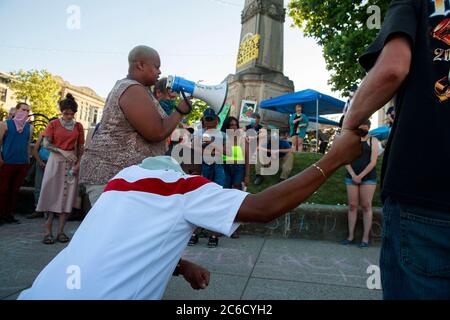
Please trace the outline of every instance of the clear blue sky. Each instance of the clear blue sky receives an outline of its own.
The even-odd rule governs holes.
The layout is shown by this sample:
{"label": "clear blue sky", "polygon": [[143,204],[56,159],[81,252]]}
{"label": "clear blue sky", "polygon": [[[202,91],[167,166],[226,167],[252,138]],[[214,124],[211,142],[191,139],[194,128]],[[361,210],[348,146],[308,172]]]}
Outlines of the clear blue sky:
{"label": "clear blue sky", "polygon": [[[161,70],[163,75],[175,74],[194,81],[202,80],[206,84],[218,84],[230,73],[234,73],[240,34],[240,18],[245,0],[69,0],[0,0],[0,70],[8,72],[19,69],[46,69],[62,77],[73,84],[92,87],[101,96],[105,97],[116,81],[127,75],[127,55],[130,49],[139,44],[149,45],[159,51],[162,63]],[[299,30],[291,28],[292,20],[288,17],[285,24],[284,47],[284,73],[294,82],[296,90],[311,88],[336,96],[327,84],[329,75],[326,70],[321,48],[316,45],[313,39],[304,38]],[[81,11],[81,29],[71,31],[67,26],[67,21],[70,15],[67,10],[70,5],[77,5]]]}

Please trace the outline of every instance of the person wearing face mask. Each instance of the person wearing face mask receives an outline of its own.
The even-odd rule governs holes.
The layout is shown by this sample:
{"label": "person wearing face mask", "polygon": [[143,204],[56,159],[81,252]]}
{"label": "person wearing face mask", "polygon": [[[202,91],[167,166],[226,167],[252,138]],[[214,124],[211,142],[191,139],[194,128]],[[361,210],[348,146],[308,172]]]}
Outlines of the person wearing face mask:
{"label": "person wearing face mask", "polygon": [[30,154],[30,143],[33,132],[33,126],[27,122],[31,110],[29,105],[24,103],[17,104],[13,119],[9,119],[0,123],[0,145],[1,149],[0,158],[0,224],[7,223],[20,223],[14,217],[13,213],[16,205],[19,191],[22,184],[23,184],[29,168]]}
{"label": "person wearing face mask", "polygon": [[159,103],[168,116],[169,115],[175,110],[176,106],[176,97],[177,97],[176,93],[172,92],[171,89],[166,87],[167,85],[167,78],[163,78],[159,80],[158,80],[154,87],[153,92],[155,97],[159,102]]}
{"label": "person wearing face mask", "polygon": [[84,130],[82,124],[74,120],[74,116],[77,111],[78,106],[74,98],[71,94],[67,94],[66,99],[60,101],[59,105],[62,116],[61,118],[51,121],[45,130],[43,135],[44,147],[50,151],[50,156],[47,163],[42,183],[41,192],[36,210],[39,212],[47,212],[46,216],[44,244],[53,244],[55,241],[52,234],[52,227],[54,214],[59,214],[59,229],[56,239],[60,242],[64,243],[69,241],[69,237],[64,232],[65,222],[75,203],[78,189],[78,175],[80,164],[80,160],[83,150],[85,141],[84,134]]}
{"label": "person wearing face mask", "polygon": [[[348,217],[348,226],[349,234],[347,239],[343,240],[342,244],[347,245],[354,243],[354,232],[357,219],[357,210],[360,205],[363,212],[364,232],[362,240],[358,247],[365,248],[369,246],[369,237],[372,224],[372,202],[377,184],[377,176],[376,167],[378,156],[378,150],[379,141],[374,137],[370,137],[368,134],[361,138],[361,142],[363,150],[363,154],[349,165],[346,165],[347,173],[345,180],[347,190],[349,206]],[[368,119],[364,124],[359,127],[363,131],[368,133],[371,123]]]}

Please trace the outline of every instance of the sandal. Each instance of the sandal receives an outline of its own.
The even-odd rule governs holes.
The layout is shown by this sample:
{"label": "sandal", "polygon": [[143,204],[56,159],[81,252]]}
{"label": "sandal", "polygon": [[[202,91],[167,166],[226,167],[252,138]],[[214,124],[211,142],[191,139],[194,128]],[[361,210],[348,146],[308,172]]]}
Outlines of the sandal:
{"label": "sandal", "polygon": [[219,239],[215,236],[210,236],[209,239],[208,243],[208,247],[213,248],[218,246],[218,243]]}
{"label": "sandal", "polygon": [[58,233],[57,239],[59,242],[64,243],[68,242],[70,239],[66,234],[62,233],[60,233],[59,235]]}
{"label": "sandal", "polygon": [[52,235],[46,235],[43,240],[43,243],[46,244],[54,244],[55,242],[55,241]]}

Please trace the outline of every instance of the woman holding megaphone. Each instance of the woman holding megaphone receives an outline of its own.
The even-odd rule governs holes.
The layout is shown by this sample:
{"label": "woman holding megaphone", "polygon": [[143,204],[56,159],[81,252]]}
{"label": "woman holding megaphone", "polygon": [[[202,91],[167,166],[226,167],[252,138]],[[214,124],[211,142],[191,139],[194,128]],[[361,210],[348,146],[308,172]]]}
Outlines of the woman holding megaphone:
{"label": "woman holding megaphone", "polygon": [[99,128],[85,152],[81,162],[80,183],[84,184],[92,206],[100,196],[109,180],[115,176],[120,170],[131,165],[137,164],[147,157],[164,155],[167,149],[167,139],[177,127],[184,115],[188,114],[192,108],[187,99],[183,99],[179,104],[174,106],[174,112],[168,115],[148,87],[155,85],[161,73],[160,69],[161,63],[159,55],[156,50],[145,46],[138,46],[131,50],[128,58],[129,62],[129,69],[127,77],[117,82],[108,96]]}

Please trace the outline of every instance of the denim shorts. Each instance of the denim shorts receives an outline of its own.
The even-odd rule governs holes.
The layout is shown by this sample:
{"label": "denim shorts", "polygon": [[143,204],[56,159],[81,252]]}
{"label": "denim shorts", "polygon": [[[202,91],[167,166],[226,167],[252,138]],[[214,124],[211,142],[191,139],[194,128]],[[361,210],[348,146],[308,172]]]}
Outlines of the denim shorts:
{"label": "denim shorts", "polygon": [[[374,179],[370,179],[368,180],[362,181],[360,185],[377,185],[377,181]],[[344,181],[345,181],[345,185],[356,185],[351,178],[347,178],[347,176]]]}
{"label": "denim shorts", "polygon": [[450,299],[450,213],[428,209],[402,203],[389,197],[384,204],[383,213],[382,247],[380,257],[380,268],[384,299]]}
{"label": "denim shorts", "polygon": [[244,181],[245,175],[245,165],[243,164],[226,164],[224,165],[225,175],[225,183],[224,187],[227,188],[231,188],[235,185],[242,185],[240,184]]}

